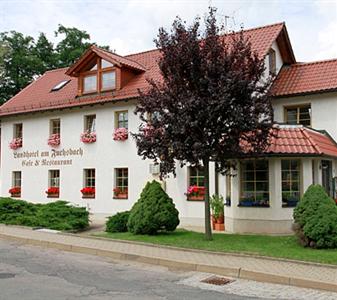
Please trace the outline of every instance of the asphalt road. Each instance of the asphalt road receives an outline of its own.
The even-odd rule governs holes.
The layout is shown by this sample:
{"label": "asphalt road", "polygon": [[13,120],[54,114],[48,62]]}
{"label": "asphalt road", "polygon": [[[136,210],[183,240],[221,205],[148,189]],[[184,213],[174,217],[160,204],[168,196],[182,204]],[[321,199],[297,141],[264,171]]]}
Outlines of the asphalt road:
{"label": "asphalt road", "polygon": [[22,245],[12,242],[0,240],[0,300],[19,300],[89,299],[93,300],[114,299],[135,299],[139,300],[162,299],[192,299],[196,300],[227,299],[236,300],[257,299],[242,296],[238,296],[212,290],[207,290],[182,284],[181,281],[192,275],[189,273],[168,271],[168,269],[139,264],[116,261],[110,261],[106,259],[94,256],[70,253],[54,250]]}

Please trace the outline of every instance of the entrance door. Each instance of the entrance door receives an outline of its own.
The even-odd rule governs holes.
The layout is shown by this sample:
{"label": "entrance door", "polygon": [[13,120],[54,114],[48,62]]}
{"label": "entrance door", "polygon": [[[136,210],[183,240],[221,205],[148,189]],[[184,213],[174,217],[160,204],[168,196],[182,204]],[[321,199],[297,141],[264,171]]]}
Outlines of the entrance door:
{"label": "entrance door", "polygon": [[322,184],[324,188],[329,196],[333,197],[332,180],[332,162],[327,160],[322,160]]}

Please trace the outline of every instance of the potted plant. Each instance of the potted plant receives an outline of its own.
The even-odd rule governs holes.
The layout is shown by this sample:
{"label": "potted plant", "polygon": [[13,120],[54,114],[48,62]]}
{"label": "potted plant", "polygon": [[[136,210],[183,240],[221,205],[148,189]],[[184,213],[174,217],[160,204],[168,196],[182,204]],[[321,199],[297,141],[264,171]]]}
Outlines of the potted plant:
{"label": "potted plant", "polygon": [[49,198],[58,198],[59,196],[59,187],[49,187],[46,192],[46,194],[47,194]]}
{"label": "potted plant", "polygon": [[81,134],[81,141],[84,143],[92,143],[96,142],[97,136],[95,132],[91,132],[87,130],[87,131]]}
{"label": "potted plant", "polygon": [[9,189],[9,193],[11,194],[11,197],[21,197],[21,187],[11,187],[13,188]]}
{"label": "potted plant", "polygon": [[186,195],[189,201],[190,200],[204,200],[205,192],[205,187],[201,186],[197,186],[195,185],[193,186],[189,186],[187,190]]}
{"label": "potted plant", "polygon": [[249,207],[253,206],[254,202],[255,201],[251,198],[247,197],[242,197],[239,202],[239,206],[248,207]]}
{"label": "potted plant", "polygon": [[285,192],[284,194],[283,192],[283,196],[282,203],[283,201],[283,206],[288,207],[294,207],[296,206],[298,202],[298,198],[295,194],[294,192]]}
{"label": "potted plant", "polygon": [[56,147],[60,145],[60,134],[52,134],[48,139],[48,145],[52,147]]}
{"label": "potted plant", "polygon": [[15,150],[22,147],[23,142],[22,138],[14,138],[10,143],[9,145],[10,149]]}
{"label": "potted plant", "polygon": [[128,130],[125,128],[116,128],[113,135],[113,139],[116,141],[124,141],[128,139]]}
{"label": "potted plant", "polygon": [[82,197],[83,198],[95,198],[95,188],[93,187],[83,187],[85,188],[81,189]]}
{"label": "potted plant", "polygon": [[213,225],[213,229],[223,231],[224,229],[224,198],[221,196],[215,194],[211,197],[210,202],[210,204],[212,212],[212,221],[214,222]]}
{"label": "potted plant", "polygon": [[122,188],[124,189],[117,187],[113,189],[114,194],[114,198],[119,199],[127,199],[128,197],[128,189],[126,188]]}

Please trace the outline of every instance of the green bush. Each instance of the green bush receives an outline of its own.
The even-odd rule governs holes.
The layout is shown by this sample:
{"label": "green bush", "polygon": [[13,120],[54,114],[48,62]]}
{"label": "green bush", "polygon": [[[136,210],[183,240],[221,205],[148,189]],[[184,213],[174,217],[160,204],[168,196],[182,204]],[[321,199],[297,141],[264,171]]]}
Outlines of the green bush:
{"label": "green bush", "polygon": [[126,212],[121,212],[114,215],[108,218],[108,220],[106,223],[106,232],[126,232],[128,231],[127,226],[127,224],[130,213],[129,211],[124,211]]}
{"label": "green bush", "polygon": [[161,187],[157,181],[153,181],[147,183],[138,200],[134,205],[131,210],[127,226],[129,232],[136,234],[155,234],[159,231],[174,231],[180,222],[178,217],[179,213],[172,200]]}
{"label": "green bush", "polygon": [[307,190],[299,202],[294,210],[294,229],[302,245],[318,248],[337,248],[337,208],[334,201],[327,195],[323,187],[319,185],[311,185]]}
{"label": "green bush", "polygon": [[89,214],[85,208],[73,206],[64,201],[58,201],[45,204],[34,204],[21,200],[17,200],[10,198],[0,198],[0,223],[15,225],[19,225],[35,227],[40,227],[58,230],[82,230],[89,226]]}

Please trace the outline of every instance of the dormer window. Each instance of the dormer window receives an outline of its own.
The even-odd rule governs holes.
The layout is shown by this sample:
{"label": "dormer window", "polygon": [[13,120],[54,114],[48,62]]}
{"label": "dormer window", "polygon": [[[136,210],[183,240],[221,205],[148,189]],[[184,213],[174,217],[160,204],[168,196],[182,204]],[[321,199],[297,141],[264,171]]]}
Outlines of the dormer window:
{"label": "dormer window", "polygon": [[114,90],[116,87],[116,75],[115,68],[113,64],[107,61],[100,58],[95,58],[92,63],[88,65],[87,71],[82,72],[80,75],[80,94],[84,94]]}

